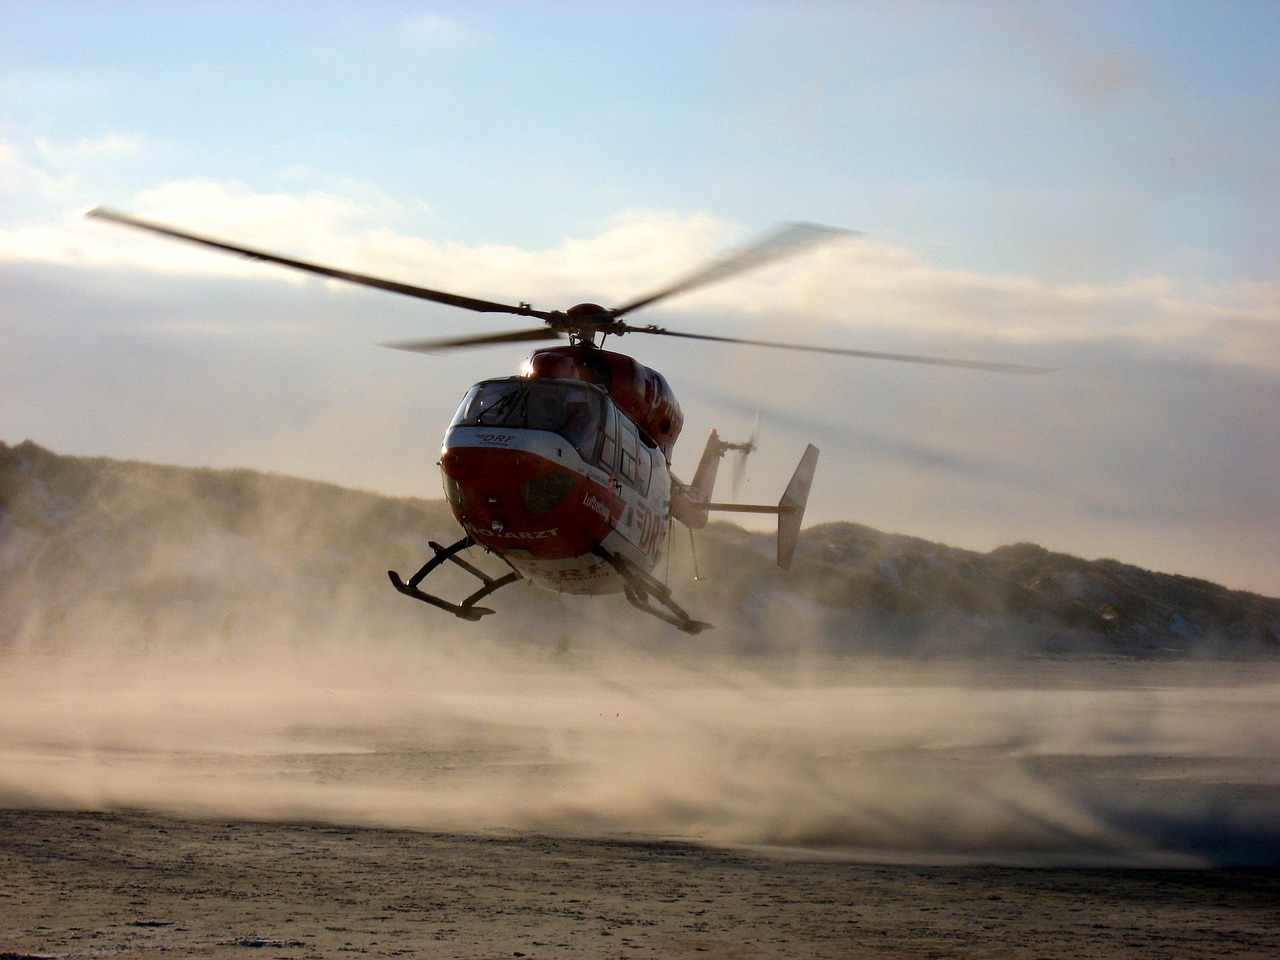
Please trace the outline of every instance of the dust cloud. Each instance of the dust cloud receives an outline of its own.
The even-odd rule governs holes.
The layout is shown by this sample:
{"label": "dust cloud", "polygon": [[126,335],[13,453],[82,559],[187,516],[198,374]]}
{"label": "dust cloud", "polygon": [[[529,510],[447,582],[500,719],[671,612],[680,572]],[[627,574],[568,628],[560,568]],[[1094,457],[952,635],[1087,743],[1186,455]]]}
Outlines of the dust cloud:
{"label": "dust cloud", "polygon": [[149,648],[105,625],[48,649],[10,649],[0,656],[0,805],[13,808],[138,809],[201,817],[317,821],[453,832],[527,832],[597,837],[662,837],[808,857],[841,857],[882,862],[1199,866],[1280,864],[1280,664],[1085,660],[910,662],[823,656],[731,657],[691,641],[683,648],[606,641],[604,630],[560,635],[543,624],[520,641],[495,642],[446,629],[409,638],[324,638],[247,631]]}

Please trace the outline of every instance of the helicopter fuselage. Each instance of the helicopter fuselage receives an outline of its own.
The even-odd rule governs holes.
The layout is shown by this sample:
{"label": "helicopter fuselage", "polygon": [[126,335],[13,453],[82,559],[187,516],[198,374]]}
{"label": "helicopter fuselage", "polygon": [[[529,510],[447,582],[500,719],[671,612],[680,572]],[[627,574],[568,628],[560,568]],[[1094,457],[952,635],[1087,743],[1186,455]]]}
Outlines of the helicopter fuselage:
{"label": "helicopter fuselage", "polygon": [[627,357],[582,345],[540,350],[526,363],[523,376],[481,381],[469,390],[444,438],[440,460],[446,496],[455,517],[470,538],[537,585],[562,593],[591,594],[622,592],[626,584],[610,555],[648,572],[662,557],[667,535],[673,485],[668,456],[683,423],[679,406],[662,376]]}

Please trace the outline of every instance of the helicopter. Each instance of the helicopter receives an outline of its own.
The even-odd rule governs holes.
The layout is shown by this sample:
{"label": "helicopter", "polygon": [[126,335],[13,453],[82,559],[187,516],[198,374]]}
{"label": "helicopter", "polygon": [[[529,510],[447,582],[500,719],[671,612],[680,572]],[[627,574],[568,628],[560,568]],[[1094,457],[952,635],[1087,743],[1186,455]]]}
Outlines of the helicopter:
{"label": "helicopter", "polygon": [[[423,353],[491,345],[551,340],[568,342],[535,350],[515,376],[483,380],[469,388],[445,432],[439,461],[445,497],[464,535],[448,546],[429,540],[432,556],[407,580],[392,570],[387,575],[398,592],[472,622],[496,611],[479,603],[506,585],[523,580],[558,593],[593,595],[622,593],[632,606],[693,636],[712,626],[689,615],[654,571],[665,550],[674,521],[694,530],[706,526],[712,512],[772,514],[777,516],[777,565],[791,567],[819,455],[818,447],[809,444],[777,504],[720,503],[712,499],[720,461],[731,451],[747,457],[756,442],[728,443],[713,428],[691,480],[683,483],[671,471],[673,452],[685,420],[676,397],[664,375],[625,354],[603,349],[606,338],[638,334],[1018,374],[1045,373],[1048,368],[698,334],[626,322],[629,314],[673,296],[752,270],[853,232],[809,223],[790,223],[654,291],[613,308],[586,301],[562,311],[484,300],[320,265],[245,247],[101,207],[86,216],[308,273],[477,312],[514,314],[542,324],[500,333],[388,343],[383,346]],[[456,603],[423,590],[422,583],[446,562],[475,578],[479,587]],[[506,574],[493,577],[462,555],[477,546],[505,563]]]}

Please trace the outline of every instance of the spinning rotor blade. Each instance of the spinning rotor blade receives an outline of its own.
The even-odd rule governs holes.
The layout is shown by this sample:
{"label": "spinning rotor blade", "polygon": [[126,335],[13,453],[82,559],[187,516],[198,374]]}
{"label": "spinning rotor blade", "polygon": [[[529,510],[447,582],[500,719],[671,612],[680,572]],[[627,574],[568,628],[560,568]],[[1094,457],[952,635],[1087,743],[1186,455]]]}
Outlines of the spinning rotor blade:
{"label": "spinning rotor blade", "polygon": [[528,341],[541,341],[561,339],[561,334],[549,329],[533,329],[470,337],[390,342],[381,344],[386,347],[413,352],[430,353],[456,348]]}
{"label": "spinning rotor blade", "polygon": [[857,232],[807,223],[790,223],[769,234],[750,246],[734,252],[663,288],[610,311],[615,318],[671,296],[726,279],[736,274],[763,266],[840,236],[856,236]]}
{"label": "spinning rotor blade", "polygon": [[[697,340],[1017,374],[1038,374],[1052,372],[1052,368],[870,351],[678,332],[651,325],[640,327],[621,322],[621,316],[674,295],[720,281],[749,270],[756,269],[836,237],[858,235],[855,231],[804,223],[789,223],[749,246],[732,253],[667,286],[610,311],[584,303],[566,312],[536,310],[524,303],[512,305],[463,296],[289,258],[225,242],[100,207],[85,215],[264,262],[268,262],[332,279],[482,313],[507,313],[546,321],[550,328],[446,339],[393,342],[384,346],[416,352],[431,352],[456,348],[517,342],[555,340],[567,336],[573,342],[592,342],[595,336],[641,333]],[[577,312],[584,307],[592,308],[585,314]]]}
{"label": "spinning rotor blade", "polygon": [[513,306],[434,290],[362,274],[349,272],[235,245],[183,231],[103,208],[95,208],[87,213],[85,217],[94,217],[177,239],[191,242],[255,260],[269,262],[330,278],[483,313],[508,313],[548,320],[559,314],[535,310],[524,304]]}
{"label": "spinning rotor blade", "polygon": [[926,356],[879,352],[842,348],[836,348],[729,337],[676,332],[654,326],[642,327],[626,326],[624,333],[643,333],[689,339],[767,347],[779,349],[876,359],[1014,374],[1031,375],[1053,372],[1055,368],[954,359]]}

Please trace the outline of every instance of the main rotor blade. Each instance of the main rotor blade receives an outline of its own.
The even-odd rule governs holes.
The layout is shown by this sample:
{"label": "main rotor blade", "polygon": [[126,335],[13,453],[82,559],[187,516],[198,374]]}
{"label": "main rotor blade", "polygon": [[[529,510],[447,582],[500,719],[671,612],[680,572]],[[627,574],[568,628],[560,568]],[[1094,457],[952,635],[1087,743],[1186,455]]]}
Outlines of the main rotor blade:
{"label": "main rotor blade", "polygon": [[508,313],[547,320],[559,315],[534,309],[522,304],[515,306],[448,293],[362,274],[345,271],[252,249],[195,234],[103,208],[95,208],[87,213],[85,217],[94,217],[169,237],[202,245],[255,260],[273,263],[310,273],[359,285],[484,313]]}
{"label": "main rotor blade", "polygon": [[481,336],[457,338],[389,342],[380,345],[389,348],[422,353],[432,353],[445,350],[465,347],[490,345],[515,342],[557,340],[561,335],[550,329],[532,329]]}
{"label": "main rotor blade", "polygon": [[677,332],[654,326],[642,327],[626,326],[624,333],[642,333],[706,341],[757,346],[798,351],[856,357],[1024,375],[1034,375],[1053,372],[1055,368],[944,358],[938,357],[825,347],[749,339]]}
{"label": "main rotor blade", "polygon": [[618,317],[671,296],[726,279],[739,273],[758,268],[837,237],[860,235],[853,231],[807,223],[788,223],[753,244],[730,254],[665,287],[615,309],[613,315]]}

